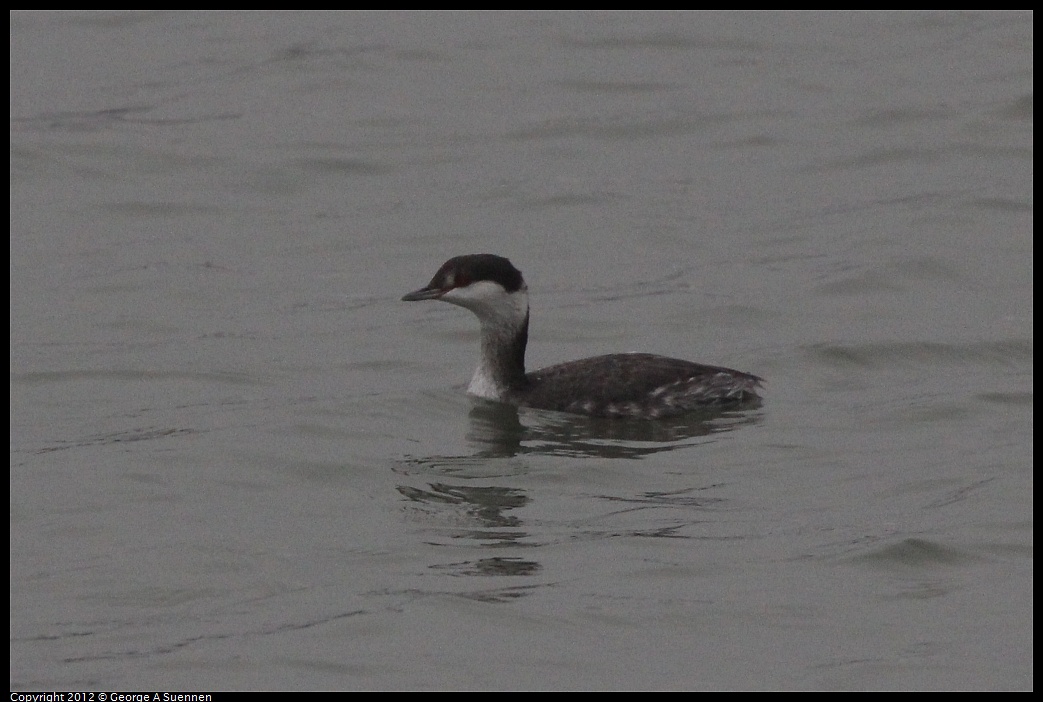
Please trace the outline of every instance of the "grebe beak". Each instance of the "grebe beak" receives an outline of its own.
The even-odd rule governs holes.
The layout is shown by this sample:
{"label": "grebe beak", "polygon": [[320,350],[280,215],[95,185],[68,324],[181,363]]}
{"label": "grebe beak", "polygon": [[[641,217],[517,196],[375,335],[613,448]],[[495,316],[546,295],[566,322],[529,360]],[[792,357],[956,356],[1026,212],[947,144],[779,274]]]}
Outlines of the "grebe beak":
{"label": "grebe beak", "polygon": [[449,290],[435,287],[428,286],[406,294],[402,297],[402,301],[417,301],[433,299],[438,299]]}

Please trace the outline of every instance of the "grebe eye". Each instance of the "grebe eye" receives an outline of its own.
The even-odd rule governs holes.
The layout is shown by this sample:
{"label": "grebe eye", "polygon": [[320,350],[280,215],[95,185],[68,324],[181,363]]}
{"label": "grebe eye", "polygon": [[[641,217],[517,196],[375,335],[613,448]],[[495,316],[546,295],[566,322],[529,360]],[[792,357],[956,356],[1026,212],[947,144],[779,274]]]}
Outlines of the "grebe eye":
{"label": "grebe eye", "polygon": [[466,287],[470,285],[472,281],[471,281],[470,277],[464,274],[460,274],[455,277],[454,283],[454,287]]}

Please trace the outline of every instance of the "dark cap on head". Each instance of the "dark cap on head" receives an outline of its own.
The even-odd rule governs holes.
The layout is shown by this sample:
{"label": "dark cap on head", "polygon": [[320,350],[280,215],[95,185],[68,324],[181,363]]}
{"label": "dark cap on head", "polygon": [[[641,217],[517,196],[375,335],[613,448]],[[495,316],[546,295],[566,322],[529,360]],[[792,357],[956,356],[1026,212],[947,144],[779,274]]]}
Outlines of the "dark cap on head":
{"label": "dark cap on head", "polygon": [[516,292],[525,285],[521,272],[506,258],[492,254],[470,254],[451,258],[442,265],[426,287],[408,294],[401,299],[408,301],[434,299],[453,289],[467,286],[480,281],[491,281],[499,284],[509,293]]}

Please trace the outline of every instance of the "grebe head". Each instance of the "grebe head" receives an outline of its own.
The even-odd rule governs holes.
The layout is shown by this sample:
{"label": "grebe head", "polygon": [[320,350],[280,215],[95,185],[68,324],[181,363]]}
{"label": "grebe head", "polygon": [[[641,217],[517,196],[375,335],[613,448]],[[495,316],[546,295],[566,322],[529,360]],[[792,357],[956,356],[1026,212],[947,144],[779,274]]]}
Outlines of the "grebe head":
{"label": "grebe head", "polygon": [[516,328],[527,322],[528,312],[527,289],[521,273],[506,258],[490,254],[474,254],[454,257],[445,262],[426,286],[404,296],[403,301],[440,300],[469,309],[478,317],[483,326]]}
{"label": "grebe head", "polygon": [[440,300],[469,309],[479,318],[481,329],[481,354],[478,366],[468,388],[470,394],[489,399],[504,400],[511,391],[524,387],[526,383],[524,361],[528,329],[528,310],[527,289],[521,274],[506,258],[489,254],[474,254],[451,258],[440,267],[428,285],[403,297],[403,301]]}

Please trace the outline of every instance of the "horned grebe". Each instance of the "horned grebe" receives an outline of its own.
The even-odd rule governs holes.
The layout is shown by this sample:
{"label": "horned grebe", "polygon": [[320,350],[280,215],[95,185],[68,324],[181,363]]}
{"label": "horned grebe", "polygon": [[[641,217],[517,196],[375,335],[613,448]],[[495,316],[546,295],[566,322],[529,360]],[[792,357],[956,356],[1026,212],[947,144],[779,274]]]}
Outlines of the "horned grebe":
{"label": "horned grebe", "polygon": [[739,406],[759,401],[756,391],[762,379],[757,376],[722,367],[709,366],[647,353],[608,354],[560,364],[525,373],[524,360],[528,334],[529,311],[527,289],[521,273],[506,258],[487,253],[453,257],[443,264],[427,286],[403,296],[402,301],[440,300],[469,309],[479,318],[481,329],[481,359],[467,390],[470,395],[521,406],[600,417],[664,418],[695,410]]}

